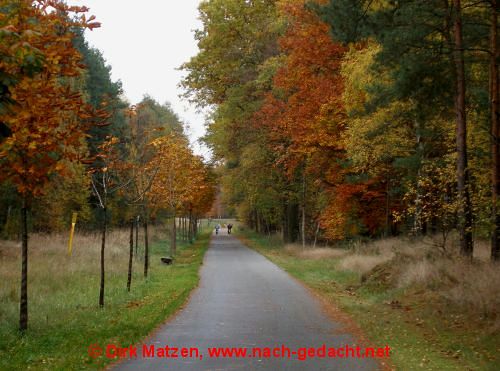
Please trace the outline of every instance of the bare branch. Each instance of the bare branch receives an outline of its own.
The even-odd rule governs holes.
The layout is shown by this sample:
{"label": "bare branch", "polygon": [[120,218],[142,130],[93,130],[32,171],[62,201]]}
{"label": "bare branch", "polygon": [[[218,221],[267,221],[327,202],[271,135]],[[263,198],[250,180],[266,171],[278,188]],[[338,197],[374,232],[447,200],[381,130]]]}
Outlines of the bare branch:
{"label": "bare branch", "polygon": [[91,177],[91,181],[94,193],[97,197],[99,201],[100,207],[103,208],[104,208],[104,205],[100,194],[95,184],[95,180],[93,176]]}

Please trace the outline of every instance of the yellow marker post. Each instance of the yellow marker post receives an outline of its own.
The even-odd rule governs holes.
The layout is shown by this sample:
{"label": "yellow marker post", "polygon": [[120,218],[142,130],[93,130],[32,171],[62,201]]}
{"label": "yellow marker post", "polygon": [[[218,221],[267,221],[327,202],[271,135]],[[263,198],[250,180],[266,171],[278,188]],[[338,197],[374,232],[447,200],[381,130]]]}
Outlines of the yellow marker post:
{"label": "yellow marker post", "polygon": [[77,218],[77,213],[75,212],[73,212],[72,217],[71,227],[69,240],[68,247],[68,255],[72,256],[72,245],[74,232]]}

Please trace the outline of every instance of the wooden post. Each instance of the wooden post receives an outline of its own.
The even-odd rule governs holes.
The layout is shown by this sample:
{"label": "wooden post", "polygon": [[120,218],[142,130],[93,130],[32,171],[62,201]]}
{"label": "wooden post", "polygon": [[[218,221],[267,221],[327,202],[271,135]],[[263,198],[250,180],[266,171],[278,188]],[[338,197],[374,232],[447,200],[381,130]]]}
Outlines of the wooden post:
{"label": "wooden post", "polygon": [[149,253],[148,234],[148,218],[145,214],[144,219],[144,225],[143,223],[144,228],[144,232],[145,236],[144,235],[145,240],[144,261],[144,276],[146,279],[148,275],[149,261]]}
{"label": "wooden post", "polygon": [[132,218],[130,222],[130,226],[129,253],[128,271],[127,286],[127,291],[130,292],[131,287],[133,259],[134,239],[134,218]]}
{"label": "wooden post", "polygon": [[106,242],[107,224],[107,216],[106,197],[104,196],[103,218],[102,233],[101,247],[100,266],[100,285],[99,302],[99,306],[102,308],[104,305],[105,281],[105,246]]}

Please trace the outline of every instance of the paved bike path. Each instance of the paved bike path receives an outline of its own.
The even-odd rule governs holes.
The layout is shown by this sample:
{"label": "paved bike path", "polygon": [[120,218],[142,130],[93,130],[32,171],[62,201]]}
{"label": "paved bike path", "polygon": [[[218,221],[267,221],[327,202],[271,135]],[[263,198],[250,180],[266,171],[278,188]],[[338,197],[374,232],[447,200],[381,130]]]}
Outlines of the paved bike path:
{"label": "paved bike path", "polygon": [[213,238],[202,265],[200,286],[196,289],[187,305],[174,319],[163,326],[150,339],[144,340],[147,347],[163,348],[167,345],[172,348],[197,347],[203,357],[182,358],[179,350],[179,358],[151,357],[142,357],[142,346],[138,347],[138,357],[116,365],[117,370],[262,370],[373,370],[378,368],[377,362],[368,358],[312,358],[302,361],[292,354],[290,358],[260,357],[230,358],[209,358],[207,347],[244,347],[251,355],[251,349],[257,347],[281,348],[282,344],[293,352],[304,347],[334,347],[357,344],[350,335],[340,331],[341,325],[331,320],[323,311],[317,300],[303,287],[282,270],[258,253],[246,247],[237,239],[227,234],[226,230],[222,230]]}

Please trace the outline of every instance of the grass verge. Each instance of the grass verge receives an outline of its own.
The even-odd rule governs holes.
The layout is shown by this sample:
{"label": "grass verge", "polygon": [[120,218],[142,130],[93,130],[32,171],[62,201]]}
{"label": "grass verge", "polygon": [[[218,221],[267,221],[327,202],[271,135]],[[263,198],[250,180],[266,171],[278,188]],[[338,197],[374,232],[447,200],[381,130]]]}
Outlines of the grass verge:
{"label": "grass verge", "polygon": [[51,247],[34,248],[30,258],[31,265],[29,290],[30,308],[29,331],[22,337],[17,330],[18,286],[17,276],[18,258],[12,249],[0,248],[0,274],[4,287],[0,289],[0,370],[34,369],[39,370],[95,369],[103,368],[114,360],[102,356],[95,358],[89,356],[88,351],[90,344],[116,344],[124,347],[138,342],[181,307],[198,283],[198,271],[209,242],[211,230],[204,230],[193,245],[180,244],[174,265],[167,266],[162,264],[159,258],[166,255],[166,236],[154,237],[150,254],[150,269],[148,278],[144,280],[141,258],[134,260],[134,274],[131,293],[126,292],[127,259],[128,251],[126,230],[116,234],[115,242],[111,233],[107,254],[106,296],[104,309],[98,308],[98,245],[86,246],[83,236],[77,253],[71,258],[65,257],[65,244],[55,244]]}
{"label": "grass verge", "polygon": [[261,253],[290,274],[304,283],[324,299],[350,316],[374,345],[381,346],[388,344],[391,348],[391,362],[396,370],[500,370],[500,333],[489,328],[489,322],[484,319],[450,306],[431,290],[424,289],[418,285],[402,287],[387,284],[384,273],[391,270],[377,268],[378,261],[365,260],[372,270],[372,275],[362,275],[358,272],[341,267],[342,264],[352,265],[352,257],[347,257],[338,249],[319,249],[310,253],[285,247],[278,239],[260,235],[248,230],[238,228],[237,234],[247,245]]}

